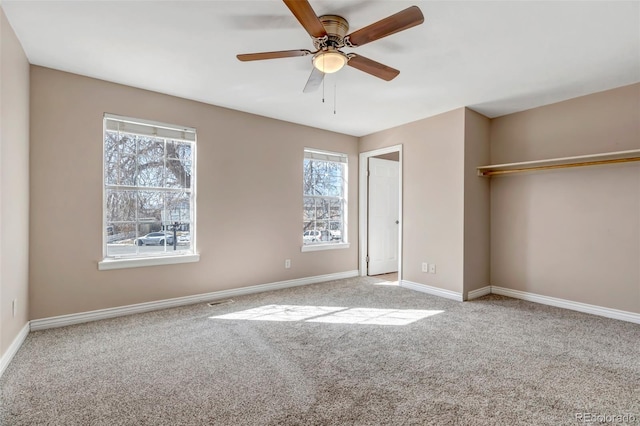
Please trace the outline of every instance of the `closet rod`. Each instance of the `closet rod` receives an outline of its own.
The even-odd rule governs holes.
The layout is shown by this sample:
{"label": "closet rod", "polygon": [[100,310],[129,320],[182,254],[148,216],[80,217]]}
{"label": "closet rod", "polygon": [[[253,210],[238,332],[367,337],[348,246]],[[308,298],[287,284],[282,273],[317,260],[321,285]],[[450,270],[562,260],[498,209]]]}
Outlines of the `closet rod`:
{"label": "closet rod", "polygon": [[602,160],[598,160],[581,162],[564,164],[549,165],[529,167],[525,167],[505,170],[489,170],[480,172],[480,176],[490,176],[536,171],[554,169],[569,168],[608,164],[634,162],[640,161],[640,157],[631,157],[629,158],[610,159]]}

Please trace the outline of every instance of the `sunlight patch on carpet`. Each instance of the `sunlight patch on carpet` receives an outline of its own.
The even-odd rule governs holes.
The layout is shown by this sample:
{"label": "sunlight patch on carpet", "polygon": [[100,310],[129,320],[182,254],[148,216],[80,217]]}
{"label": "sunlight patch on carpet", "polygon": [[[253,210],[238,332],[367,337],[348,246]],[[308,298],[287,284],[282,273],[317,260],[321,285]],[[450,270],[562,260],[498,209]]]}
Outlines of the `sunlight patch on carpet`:
{"label": "sunlight patch on carpet", "polygon": [[445,311],[427,310],[389,309],[359,308],[353,308],[333,313],[329,315],[308,320],[308,322],[340,323],[345,324],[362,324],[385,325],[406,325],[425,318],[444,312]]}
{"label": "sunlight patch on carpet", "polygon": [[347,309],[346,307],[301,306],[295,305],[268,305],[260,307],[209,318],[214,319],[230,319],[249,320],[272,321],[300,321],[320,316]]}
{"label": "sunlight patch on carpet", "polygon": [[373,285],[378,286],[399,286],[399,285],[398,281],[385,281],[381,282],[378,282],[373,284]]}
{"label": "sunlight patch on carpet", "polygon": [[287,322],[298,321],[343,324],[394,325],[399,326],[406,325],[425,318],[442,313],[442,310],[385,309],[314,306],[284,305],[268,305],[223,315],[208,317],[212,319],[267,321],[283,321]]}

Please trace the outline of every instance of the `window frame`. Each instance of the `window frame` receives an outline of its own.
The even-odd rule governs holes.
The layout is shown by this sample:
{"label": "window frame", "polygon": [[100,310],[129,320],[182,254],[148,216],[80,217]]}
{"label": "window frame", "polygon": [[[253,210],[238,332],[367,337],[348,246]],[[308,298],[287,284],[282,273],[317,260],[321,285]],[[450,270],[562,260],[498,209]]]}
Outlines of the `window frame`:
{"label": "window frame", "polygon": [[[197,225],[197,132],[195,128],[164,123],[156,121],[127,117],[108,113],[104,113],[103,118],[102,149],[102,260],[98,262],[98,270],[105,270],[195,262],[200,261],[196,243]],[[134,126],[152,127],[164,134],[155,136],[163,139],[165,144],[170,140],[182,141],[191,143],[190,214],[189,230],[191,249],[173,253],[168,251],[145,254],[127,254],[120,256],[108,256],[108,246],[107,198],[108,186],[106,172],[105,144],[108,120],[117,121],[130,124]],[[136,185],[134,191],[144,191],[145,188]],[[193,135],[193,140],[190,140],[184,135],[188,133]],[[131,131],[126,133],[144,135],[144,133],[138,133]],[[183,137],[172,137],[171,134],[183,135]],[[136,219],[135,226],[138,230],[139,223]],[[154,232],[167,232],[165,231],[150,231]],[[148,190],[154,190],[151,186]],[[167,156],[166,152],[162,155]]]}
{"label": "window frame", "polygon": [[[302,190],[302,201],[303,227],[301,237],[301,252],[321,251],[325,250],[346,249],[350,247],[348,239],[348,179],[349,167],[348,154],[309,147],[305,147],[303,151]],[[305,198],[311,198],[334,200],[339,199],[342,203],[342,233],[340,242],[323,242],[311,244],[305,244],[302,238],[304,234],[304,218]],[[320,158],[315,158],[316,161],[321,161],[338,163],[342,163],[343,167],[342,174],[342,197],[330,196],[309,196],[305,194],[304,186],[305,176],[304,163],[309,158],[306,153],[316,154],[330,158],[333,157],[343,159],[345,161],[337,161],[329,159],[324,160]]]}

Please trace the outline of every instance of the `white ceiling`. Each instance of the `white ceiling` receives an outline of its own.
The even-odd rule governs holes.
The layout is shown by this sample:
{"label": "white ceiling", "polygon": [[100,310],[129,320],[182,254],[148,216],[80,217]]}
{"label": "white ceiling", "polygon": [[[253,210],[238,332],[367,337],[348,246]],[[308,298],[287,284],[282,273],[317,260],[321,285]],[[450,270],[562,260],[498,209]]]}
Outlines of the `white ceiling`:
{"label": "white ceiling", "polygon": [[[243,63],[235,59],[237,53],[314,48],[308,35],[280,0],[242,1],[127,1],[123,2],[2,0],[2,6],[31,63],[48,67],[324,129],[360,136],[465,106],[494,117],[640,81],[640,1],[414,1],[310,0],[316,14],[340,14],[349,21],[351,32],[415,4],[421,8],[426,23],[351,51],[401,70],[401,74],[389,83],[348,67],[325,79],[325,103],[322,103],[322,89],[312,94],[301,93],[311,70],[310,56]],[[335,94],[337,113],[333,112]]]}

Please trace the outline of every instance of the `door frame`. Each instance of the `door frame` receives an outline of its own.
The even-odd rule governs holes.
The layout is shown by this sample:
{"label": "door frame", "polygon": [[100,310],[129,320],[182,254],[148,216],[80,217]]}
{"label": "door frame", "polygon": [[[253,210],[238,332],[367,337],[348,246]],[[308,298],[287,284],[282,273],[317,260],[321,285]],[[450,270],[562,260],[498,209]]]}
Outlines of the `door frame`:
{"label": "door frame", "polygon": [[402,201],[403,197],[403,147],[401,144],[391,146],[370,151],[363,152],[359,154],[359,268],[361,276],[367,276],[367,264],[366,260],[368,249],[368,158],[395,152],[399,152],[399,174],[398,178],[399,213],[398,240],[398,281],[402,280],[402,253],[403,205]]}

